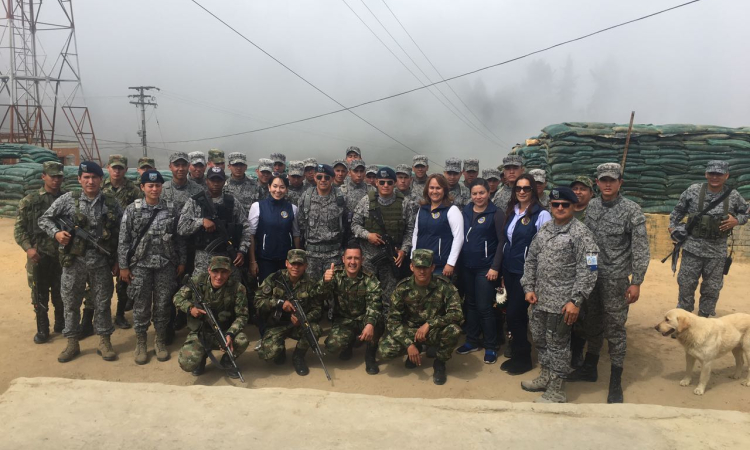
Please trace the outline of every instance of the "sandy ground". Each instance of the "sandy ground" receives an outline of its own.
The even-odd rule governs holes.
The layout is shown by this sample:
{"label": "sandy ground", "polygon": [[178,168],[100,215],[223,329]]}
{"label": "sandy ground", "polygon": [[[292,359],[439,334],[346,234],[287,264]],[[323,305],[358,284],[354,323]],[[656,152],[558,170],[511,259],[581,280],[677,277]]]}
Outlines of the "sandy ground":
{"label": "sandy ground", "polygon": [[[117,330],[111,339],[120,358],[114,362],[106,362],[96,355],[97,337],[90,337],[81,342],[82,354],[72,362],[61,364],[55,359],[65,345],[65,338],[55,333],[47,344],[34,345],[35,325],[24,268],[25,255],[12,238],[13,220],[0,218],[0,281],[5,317],[0,323],[0,392],[5,391],[13,379],[20,377],[54,377],[134,383],[161,383],[180,386],[203,385],[248,388],[305,388],[339,392],[407,398],[449,398],[503,400],[515,402],[533,400],[539,394],[527,393],[520,388],[521,377],[513,377],[499,370],[499,364],[484,365],[481,352],[455,356],[448,364],[448,382],[443,386],[435,386],[431,380],[431,363],[412,371],[406,370],[398,360],[382,366],[380,375],[370,376],[364,372],[363,348],[357,349],[352,360],[343,363],[333,355],[326,356],[325,361],[333,378],[333,384],[327,381],[317,360],[309,353],[307,359],[312,371],[307,377],[299,377],[293,371],[290,357],[288,364],[281,367],[263,363],[251,349],[238,360],[248,383],[228,379],[209,363],[207,372],[198,379],[180,370],[176,360],[176,353],[187,332],[182,330],[171,348],[173,359],[162,364],[153,357],[153,329],[149,334],[150,363],[140,367],[133,362],[135,336],[132,330]],[[668,265],[653,260],[646,278],[640,301],[632,307],[628,324],[629,350],[623,377],[626,402],[691,408],[750,411],[750,389],[729,378],[734,363],[731,353],[718,361],[705,395],[695,396],[690,388],[680,387],[678,383],[684,373],[684,352],[675,340],[663,337],[652,328],[676,303],[677,285]],[[750,291],[750,265],[734,264],[730,275],[726,277],[718,310],[719,315],[750,311],[745,295]],[[596,383],[568,383],[568,400],[575,403],[605,403],[610,361],[604,355],[600,364],[600,380]],[[247,327],[252,338],[257,340],[257,330]],[[535,370],[523,377],[537,374]]]}

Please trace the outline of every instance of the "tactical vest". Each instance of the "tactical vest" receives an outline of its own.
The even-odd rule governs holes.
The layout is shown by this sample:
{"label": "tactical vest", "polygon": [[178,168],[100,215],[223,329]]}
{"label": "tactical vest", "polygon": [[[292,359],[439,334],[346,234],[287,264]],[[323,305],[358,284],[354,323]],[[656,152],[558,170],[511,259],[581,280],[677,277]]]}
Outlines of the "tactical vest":
{"label": "tactical vest", "polygon": [[[76,190],[71,193],[74,204],[75,211],[73,221],[75,226],[83,229],[95,236],[100,237],[100,245],[106,249],[116,258],[118,242],[118,236],[120,225],[120,218],[115,214],[118,203],[114,196],[109,193],[101,192],[104,202],[103,214],[99,219],[95,230],[90,224],[87,216],[80,212],[80,200],[81,190]],[[84,239],[74,238],[68,250],[60,249],[61,253],[60,260],[62,267],[69,267],[77,256],[81,256],[85,255],[87,247],[87,243]]]}
{"label": "tactical vest", "polygon": [[[230,240],[234,243],[235,249],[239,250],[239,243],[241,239],[242,228],[240,223],[235,223],[233,213],[235,200],[233,196],[228,194],[222,194],[223,200],[222,204],[213,203],[213,208],[217,214],[211,218],[210,212],[212,206],[207,202],[213,202],[206,192],[200,192],[192,197],[201,209],[201,218],[207,218],[218,223],[217,228],[214,232],[207,232],[202,226],[196,234],[194,242],[196,250],[205,250],[208,245],[214,241],[222,237]],[[218,253],[227,251],[227,243],[225,242],[217,247],[214,251]],[[228,236],[224,236],[219,229],[222,224],[227,232]]]}
{"label": "tactical vest", "polygon": [[[173,239],[163,239],[164,234],[169,234],[174,237],[177,233],[177,227],[178,217],[173,214],[172,209],[173,205],[172,202],[164,201],[168,224],[165,230],[159,230],[159,240],[166,257],[172,261],[177,261],[178,257],[173,243]],[[149,229],[143,229],[149,222],[151,217],[146,218],[143,214],[143,209],[146,205],[146,201],[142,199],[135,199],[134,204],[133,231],[135,232],[135,236],[142,235],[141,242],[138,247],[144,248],[144,245],[148,245],[148,240]],[[138,248],[133,249],[139,260],[142,255],[138,253]],[[159,209],[155,209],[153,214],[158,214],[163,210]],[[133,239],[133,244],[135,243],[135,239]]]}
{"label": "tactical vest", "polygon": [[[193,282],[197,287],[204,301],[209,298],[213,299],[208,305],[219,323],[222,330],[227,330],[236,319],[234,299],[238,285],[238,281],[230,277],[223,287],[222,296],[217,299],[211,297],[213,289],[208,273],[203,273],[193,278]],[[196,318],[187,313],[187,326],[189,330],[194,331],[200,330],[204,319]],[[207,324],[205,332],[211,332]]]}
{"label": "tactical vest", "polygon": [[[369,209],[369,213],[364,225],[366,230],[382,234],[384,232],[390,235],[393,239],[396,245],[400,245],[403,239],[403,235],[405,227],[405,221],[403,215],[403,207],[404,197],[401,192],[394,192],[396,199],[391,205],[387,206],[380,205],[378,202],[378,193],[375,191],[368,192]],[[377,209],[381,209],[385,230],[382,229],[381,225],[374,220],[372,212]]]}
{"label": "tactical vest", "polygon": [[[730,234],[731,230],[721,231],[720,226],[722,221],[728,219],[729,201],[729,195],[723,201],[723,212],[721,217],[711,216],[709,211],[698,219],[698,223],[691,229],[691,236],[696,238],[713,239],[725,238]],[[691,220],[705,208],[705,200],[707,189],[707,183],[703,183],[699,195],[698,212],[689,216],[687,220]]]}

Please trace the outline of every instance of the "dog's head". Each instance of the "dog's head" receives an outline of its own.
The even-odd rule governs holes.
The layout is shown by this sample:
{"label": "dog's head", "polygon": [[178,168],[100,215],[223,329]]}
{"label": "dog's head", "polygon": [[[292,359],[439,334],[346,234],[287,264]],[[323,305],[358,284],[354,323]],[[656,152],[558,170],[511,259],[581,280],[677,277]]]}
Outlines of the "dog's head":
{"label": "dog's head", "polygon": [[664,337],[669,336],[676,337],[690,327],[690,323],[693,316],[691,313],[681,309],[672,309],[665,314],[664,320],[655,326],[656,331],[660,332]]}

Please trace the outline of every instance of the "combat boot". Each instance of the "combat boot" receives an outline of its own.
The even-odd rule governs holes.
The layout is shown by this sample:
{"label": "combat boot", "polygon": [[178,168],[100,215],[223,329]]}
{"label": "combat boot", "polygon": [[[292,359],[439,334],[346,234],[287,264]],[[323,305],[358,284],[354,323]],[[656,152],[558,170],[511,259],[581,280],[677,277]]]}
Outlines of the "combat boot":
{"label": "combat boot", "polygon": [[84,308],[83,313],[81,320],[80,327],[80,334],[81,338],[85,338],[93,335],[94,333],[93,323],[94,311],[93,309],[88,309]]}
{"label": "combat boot", "polygon": [[305,359],[305,355],[308,350],[301,350],[295,347],[292,360],[294,368],[297,374],[301,376],[309,375],[309,369],[306,363]]}
{"label": "combat boot", "polygon": [[376,358],[377,347],[371,343],[367,343],[365,352],[365,356],[366,372],[371,375],[378,374],[379,372],[379,368],[377,363]]}
{"label": "combat boot", "polygon": [[78,338],[74,337],[69,337],[68,342],[66,348],[62,351],[58,357],[58,361],[62,363],[69,362],[79,354],[80,354],[80,350]]}
{"label": "combat boot", "polygon": [[445,384],[447,378],[446,375],[446,367],[445,362],[441,360],[436,358],[433,363],[433,367],[434,371],[433,376],[433,382],[437,385],[441,385]]}
{"label": "combat boot", "polygon": [[599,357],[599,355],[595,355],[590,353],[586,353],[583,365],[568,375],[568,381],[573,382],[579,381],[596,382],[598,378],[598,372],[597,368]]}
{"label": "combat boot", "polygon": [[342,350],[339,355],[339,359],[343,361],[347,361],[351,359],[353,355],[353,348],[352,344],[350,344]]}
{"label": "combat boot", "polygon": [[205,371],[207,359],[207,354],[204,353],[197,367],[191,372],[193,376],[198,376],[202,375]]}
{"label": "combat boot", "polygon": [[565,391],[565,380],[554,374],[550,374],[550,380],[544,393],[541,397],[534,400],[535,403],[567,403],[567,397]]}
{"label": "combat boot", "polygon": [[135,363],[139,365],[143,365],[148,362],[147,339],[147,335],[145,331],[140,333],[136,333],[136,346],[134,354]]}
{"label": "combat boot", "polygon": [[49,338],[49,319],[46,311],[36,311],[36,315],[37,331],[33,339],[35,344],[39,344],[46,343]]}
{"label": "combat boot", "polygon": [[418,366],[416,364],[412,362],[410,358],[407,355],[404,365],[406,369],[414,369]]}
{"label": "combat boot", "polygon": [[579,336],[572,332],[570,346],[572,355],[571,360],[571,368],[576,369],[582,365],[584,360],[584,356],[583,352],[586,341],[585,339]]}
{"label": "combat boot", "polygon": [[623,368],[613,365],[611,367],[611,371],[607,403],[623,403],[624,400],[622,387],[621,385]]}
{"label": "combat boot", "polygon": [[155,350],[156,356],[158,361],[164,362],[170,359],[170,354],[167,348],[166,339],[166,331],[157,331],[155,338]]}
{"label": "combat boot", "polygon": [[542,367],[539,376],[532,380],[528,381],[522,381],[521,383],[522,389],[531,392],[538,392],[545,391],[550,381],[550,377],[551,375],[549,369],[543,366]]}
{"label": "combat boot", "polygon": [[54,315],[55,316],[54,321],[54,327],[53,329],[55,333],[62,333],[65,325],[64,312],[63,308],[62,307],[58,308],[55,308]]}
{"label": "combat boot", "polygon": [[231,362],[228,355],[225,353],[222,357],[220,361],[220,365],[224,368],[228,377],[234,379],[239,379],[240,375],[239,370],[234,367]]}
{"label": "combat boot", "polygon": [[100,335],[100,342],[97,349],[97,354],[101,356],[106,361],[113,361],[117,359],[117,356],[111,344],[110,335]]}

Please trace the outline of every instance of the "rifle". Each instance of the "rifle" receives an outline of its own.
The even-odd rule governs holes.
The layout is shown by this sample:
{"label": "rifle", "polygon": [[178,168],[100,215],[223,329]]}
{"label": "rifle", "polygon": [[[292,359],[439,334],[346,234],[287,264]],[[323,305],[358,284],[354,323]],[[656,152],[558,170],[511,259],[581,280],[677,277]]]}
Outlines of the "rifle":
{"label": "rifle", "polygon": [[232,237],[226,228],[224,221],[218,218],[217,212],[213,205],[213,201],[209,198],[207,204],[208,213],[209,217],[206,217],[212,221],[213,221],[220,236],[213,240],[206,246],[205,251],[210,254],[220,246],[226,243],[226,251],[233,263],[239,251],[235,246]]}
{"label": "rifle", "polygon": [[42,301],[42,294],[40,288],[38,284],[39,274],[39,264],[29,260],[28,264],[32,264],[33,290],[34,295],[32,299],[34,308],[37,313],[46,313],[49,309]]}
{"label": "rifle", "polygon": [[[205,316],[211,328],[212,333],[218,342],[220,348],[228,357],[232,366],[237,372],[241,381],[244,383],[245,381],[238,366],[234,355],[228,346],[226,340],[226,334],[221,328],[209,305],[205,303],[202,296],[192,280],[191,275],[186,275],[183,280],[184,285],[191,289],[194,295],[194,305],[207,312]],[[224,367],[215,358],[210,348],[204,344],[205,349],[211,361],[219,367]]]}
{"label": "rifle", "polygon": [[285,292],[295,309],[294,313],[301,325],[305,337],[319,360],[328,380],[332,381],[331,377],[322,359],[323,353],[319,345],[317,336],[316,336],[298,299],[293,294],[290,288],[281,274],[278,278],[280,280]]}
{"label": "rifle", "polygon": [[[110,251],[109,251],[100,244],[100,238],[90,233],[83,228],[76,225],[65,217],[54,218],[53,220],[60,230],[68,232],[73,238],[80,238],[92,245],[101,253],[108,257],[112,256]],[[67,250],[69,246],[65,246],[65,250]]]}
{"label": "rifle", "polygon": [[397,248],[393,239],[387,232],[382,214],[379,208],[369,211],[375,221],[382,230],[381,238],[384,242],[383,251],[374,257],[372,261],[375,266],[385,262],[390,267],[393,274],[396,278],[399,278],[399,269],[395,262],[398,257]]}

